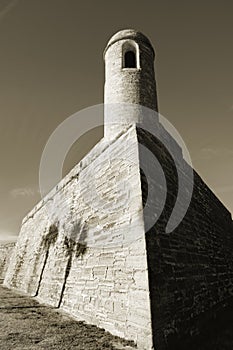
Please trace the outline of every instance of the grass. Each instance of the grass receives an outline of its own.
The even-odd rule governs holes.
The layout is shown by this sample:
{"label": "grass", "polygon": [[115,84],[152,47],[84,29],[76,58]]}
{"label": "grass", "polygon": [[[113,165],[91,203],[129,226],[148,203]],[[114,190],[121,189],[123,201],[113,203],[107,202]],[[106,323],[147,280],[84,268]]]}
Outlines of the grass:
{"label": "grass", "polygon": [[0,350],[7,350],[11,349],[18,350],[41,350],[46,349],[55,350],[90,350],[107,350],[130,349],[135,349],[132,343],[111,335],[111,334],[95,326],[86,324],[75,320],[54,308],[40,304],[35,299],[25,296],[23,296],[6,288],[1,285],[0,288]]}

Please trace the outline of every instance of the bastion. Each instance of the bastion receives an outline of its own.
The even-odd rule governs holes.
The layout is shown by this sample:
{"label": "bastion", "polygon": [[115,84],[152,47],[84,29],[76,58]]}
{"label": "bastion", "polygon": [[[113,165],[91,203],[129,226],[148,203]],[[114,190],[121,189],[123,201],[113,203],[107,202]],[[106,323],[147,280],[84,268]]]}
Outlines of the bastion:
{"label": "bastion", "polygon": [[[184,159],[181,147],[161,123],[159,118],[154,67],[155,52],[149,39],[139,32],[131,29],[118,32],[109,41],[104,52],[105,68],[105,86],[104,137],[23,220],[18,240],[9,263],[4,282],[5,286],[27,293],[41,301],[66,311],[79,320],[102,327],[113,334],[134,341],[140,350],[181,349],[184,344],[189,344],[219,312],[232,305],[233,279],[233,230],[231,214],[192,168]],[[175,204],[184,215],[183,219],[168,232],[167,226]],[[157,163],[145,161],[145,148]],[[182,175],[182,194],[176,204]],[[163,172],[158,172],[158,163]],[[184,208],[190,199],[188,207]]]}

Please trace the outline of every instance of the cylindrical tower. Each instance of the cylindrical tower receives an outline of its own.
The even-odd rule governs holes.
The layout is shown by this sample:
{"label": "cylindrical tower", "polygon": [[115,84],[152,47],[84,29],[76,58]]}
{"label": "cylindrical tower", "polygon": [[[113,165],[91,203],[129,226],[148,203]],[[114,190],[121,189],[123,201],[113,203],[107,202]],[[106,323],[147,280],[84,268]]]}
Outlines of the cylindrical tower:
{"label": "cylindrical tower", "polygon": [[156,86],[154,70],[154,61],[155,55],[154,50],[148,38],[141,33],[132,29],[128,29],[117,32],[110,40],[104,52],[105,68],[105,78],[104,101],[105,105],[104,132],[106,138],[112,138],[118,133],[125,129],[128,125],[142,121],[142,112],[140,106],[144,106],[158,112],[157,101]]}

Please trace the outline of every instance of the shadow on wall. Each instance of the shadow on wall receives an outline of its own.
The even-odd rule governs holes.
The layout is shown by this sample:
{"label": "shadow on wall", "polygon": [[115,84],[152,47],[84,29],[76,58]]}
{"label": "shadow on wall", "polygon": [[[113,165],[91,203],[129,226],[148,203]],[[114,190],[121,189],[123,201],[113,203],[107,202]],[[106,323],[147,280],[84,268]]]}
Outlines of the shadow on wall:
{"label": "shadow on wall", "polygon": [[68,259],[65,271],[64,280],[61,292],[60,298],[58,304],[58,308],[60,307],[62,302],[65,289],[67,280],[69,276],[70,272],[73,262],[74,259],[84,255],[86,251],[87,247],[86,243],[87,233],[87,228],[86,224],[82,225],[79,221],[73,227],[70,234],[67,236],[65,236],[64,243],[64,249],[68,258]]}
{"label": "shadow on wall", "polygon": [[[177,169],[172,158],[160,141],[141,130],[137,133],[139,141],[151,151],[160,163],[166,179],[166,202],[160,218],[146,234],[147,256],[148,262],[149,284],[151,300],[152,323],[154,344],[155,350],[169,349],[174,350],[191,348],[191,345],[208,336],[220,314],[225,314],[233,304],[233,235],[231,215],[196,173],[194,171],[194,188],[190,205],[186,214],[179,226],[171,233],[166,233],[166,225],[176,202],[178,187]],[[146,176],[141,172],[143,202],[145,206],[149,190]],[[160,184],[154,181],[152,190],[154,195],[159,191]],[[182,206],[186,198],[182,198],[180,205]],[[158,205],[156,202],[148,205]]]}
{"label": "shadow on wall", "polygon": [[[79,221],[78,223],[74,224],[71,230],[64,238],[62,244],[60,241],[60,247],[64,255],[64,279],[62,283],[60,291],[58,291],[58,301],[57,308],[61,305],[67,281],[74,259],[84,255],[87,247],[86,246],[87,228],[86,224],[82,225]],[[49,264],[51,251],[56,247],[58,239],[59,233],[59,223],[55,223],[57,224],[52,224],[49,228],[48,233],[43,236],[41,242],[34,264],[34,267],[28,287],[29,288],[35,289],[34,283],[36,283],[36,290],[33,294],[35,297],[39,295],[42,284],[42,282],[47,280],[48,277],[45,275],[47,270],[47,265]],[[39,277],[37,277],[35,282],[35,276],[38,276],[38,267],[39,269]],[[44,260],[40,263],[42,258]],[[57,259],[54,256],[53,259]]]}
{"label": "shadow on wall", "polygon": [[[44,260],[41,271],[38,284],[37,289],[34,296],[38,296],[42,281],[45,268],[49,257],[49,253],[51,248],[51,246],[55,246],[58,236],[58,224],[52,224],[49,229],[48,233],[44,236],[42,237],[41,246],[42,251],[45,251],[45,255]],[[35,263],[35,267],[37,267],[38,261],[38,260],[40,257],[39,253],[37,256],[37,258]],[[33,279],[34,275],[34,273],[32,276]]]}

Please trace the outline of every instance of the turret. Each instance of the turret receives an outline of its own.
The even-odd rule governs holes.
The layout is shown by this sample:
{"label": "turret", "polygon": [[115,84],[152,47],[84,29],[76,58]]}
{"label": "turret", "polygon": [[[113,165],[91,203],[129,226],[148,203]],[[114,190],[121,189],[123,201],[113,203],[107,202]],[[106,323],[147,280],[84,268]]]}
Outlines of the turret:
{"label": "turret", "polygon": [[156,86],[154,70],[154,61],[155,55],[154,50],[148,38],[141,33],[131,29],[118,31],[109,41],[104,52],[105,68],[105,87],[104,92],[105,114],[105,137],[110,139],[127,127],[128,125],[142,121],[142,110],[139,106],[144,106],[149,108],[156,112],[158,111],[157,102]]}

